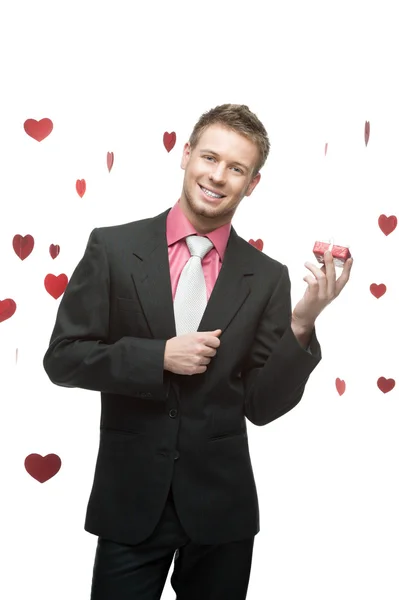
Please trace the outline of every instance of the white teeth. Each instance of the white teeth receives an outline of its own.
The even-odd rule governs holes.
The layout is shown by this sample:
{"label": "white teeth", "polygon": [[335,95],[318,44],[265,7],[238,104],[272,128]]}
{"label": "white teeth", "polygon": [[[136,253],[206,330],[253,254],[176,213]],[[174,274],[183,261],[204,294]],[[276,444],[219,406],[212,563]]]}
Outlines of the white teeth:
{"label": "white teeth", "polygon": [[204,192],[205,194],[215,198],[220,198],[223,196],[215,194],[212,192],[211,192],[205,188],[204,189],[201,185],[201,188]]}

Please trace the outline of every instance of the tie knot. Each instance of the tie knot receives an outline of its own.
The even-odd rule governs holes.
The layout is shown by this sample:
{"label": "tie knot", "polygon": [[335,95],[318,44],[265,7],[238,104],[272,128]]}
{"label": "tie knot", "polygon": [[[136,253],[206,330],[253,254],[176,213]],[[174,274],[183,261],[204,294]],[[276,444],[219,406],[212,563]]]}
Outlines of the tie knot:
{"label": "tie knot", "polygon": [[211,240],[204,236],[194,235],[186,237],[186,242],[191,255],[192,256],[198,256],[202,260],[204,257],[211,249],[214,246]]}

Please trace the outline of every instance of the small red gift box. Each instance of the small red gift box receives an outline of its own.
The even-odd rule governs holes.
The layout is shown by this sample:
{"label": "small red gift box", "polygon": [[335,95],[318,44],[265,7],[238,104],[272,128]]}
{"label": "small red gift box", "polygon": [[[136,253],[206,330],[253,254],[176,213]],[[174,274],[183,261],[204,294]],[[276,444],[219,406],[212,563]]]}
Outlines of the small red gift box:
{"label": "small red gift box", "polygon": [[351,257],[351,254],[348,247],[335,245],[330,242],[324,242],[316,241],[313,248],[313,252],[318,262],[324,264],[324,253],[328,250],[330,250],[332,254],[334,264],[338,267],[343,267],[344,263]]}

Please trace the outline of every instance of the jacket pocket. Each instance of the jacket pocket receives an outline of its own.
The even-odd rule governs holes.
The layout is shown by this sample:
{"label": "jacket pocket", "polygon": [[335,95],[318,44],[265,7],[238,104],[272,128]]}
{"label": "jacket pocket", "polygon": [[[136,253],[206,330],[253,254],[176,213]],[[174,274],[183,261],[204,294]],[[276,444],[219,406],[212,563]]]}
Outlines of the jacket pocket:
{"label": "jacket pocket", "polygon": [[101,428],[100,430],[101,434],[105,434],[106,435],[111,434],[127,436],[136,436],[141,434],[143,432],[132,430],[124,430],[109,428]]}
{"label": "jacket pocket", "polygon": [[228,432],[214,436],[210,437],[209,440],[210,442],[228,439],[238,437],[247,437],[247,432],[242,430],[238,432]]}

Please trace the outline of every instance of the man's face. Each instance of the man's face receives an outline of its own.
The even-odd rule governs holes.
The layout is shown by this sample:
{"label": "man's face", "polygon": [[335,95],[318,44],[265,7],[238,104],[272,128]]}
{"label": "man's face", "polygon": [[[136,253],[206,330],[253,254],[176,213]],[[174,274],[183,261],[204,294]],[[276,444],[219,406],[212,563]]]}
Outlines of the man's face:
{"label": "man's face", "polygon": [[[253,176],[254,170],[259,158],[259,150],[255,144],[243,136],[220,125],[212,125],[205,130],[198,141],[197,145],[193,150],[187,142],[184,147],[181,168],[185,170],[182,193],[180,200],[181,208],[194,227],[201,233],[208,233],[230,221],[243,197],[251,194],[260,179],[260,174]],[[223,197],[216,198],[207,194],[204,188]]]}

